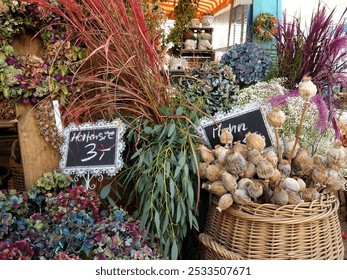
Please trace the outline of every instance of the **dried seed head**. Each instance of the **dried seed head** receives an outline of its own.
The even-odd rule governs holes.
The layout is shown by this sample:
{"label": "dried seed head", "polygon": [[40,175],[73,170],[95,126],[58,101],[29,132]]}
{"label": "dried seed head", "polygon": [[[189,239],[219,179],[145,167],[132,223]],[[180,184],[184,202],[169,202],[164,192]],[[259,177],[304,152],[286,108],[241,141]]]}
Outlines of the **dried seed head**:
{"label": "dried seed head", "polygon": [[298,182],[293,178],[284,178],[280,183],[280,185],[282,189],[294,192],[299,192],[300,190],[300,186]]}
{"label": "dried seed head", "polygon": [[288,193],[279,186],[277,185],[274,190],[272,195],[271,200],[270,198],[271,203],[278,205],[284,205],[288,204],[289,200]]}
{"label": "dried seed head", "polygon": [[263,154],[264,158],[268,160],[268,161],[272,163],[273,167],[277,167],[278,162],[278,158],[276,154],[273,150],[274,149],[267,149]]}
{"label": "dried seed head", "polygon": [[243,173],[246,169],[247,167],[247,163],[245,159],[239,152],[236,152],[232,154],[227,156],[226,161],[226,170],[230,173],[235,175]]}
{"label": "dried seed head", "polygon": [[255,165],[250,162],[247,165],[247,167],[243,174],[242,173],[242,177],[247,178],[253,178],[255,174],[256,170],[255,172]]}
{"label": "dried seed head", "polygon": [[[288,159],[294,147],[295,139],[291,139],[285,143],[284,148],[284,157]],[[297,153],[299,148],[301,147],[299,145],[298,142],[293,153],[293,158],[295,157]]]}
{"label": "dried seed head", "polygon": [[222,181],[226,189],[231,193],[232,193],[236,190],[237,186],[237,182],[236,177],[226,171],[222,173],[221,178]]}
{"label": "dried seed head", "polygon": [[314,166],[313,159],[309,157],[303,160],[299,163],[299,168],[302,172],[305,175],[310,176],[314,168]]}
{"label": "dried seed head", "polygon": [[295,205],[300,204],[298,203],[303,203],[304,201],[299,194],[300,193],[289,191],[287,191],[288,195],[288,204]]}
{"label": "dried seed head", "polygon": [[269,112],[266,116],[269,123],[272,127],[277,128],[281,127],[284,123],[286,119],[285,113],[279,109],[281,108],[279,107],[273,107],[273,111]]}
{"label": "dried seed head", "polygon": [[259,164],[258,163],[262,158],[262,157],[260,153],[257,149],[253,149],[249,150],[247,154],[247,158],[249,162],[255,165]]}
{"label": "dried seed head", "polygon": [[272,164],[268,161],[264,159],[262,161],[261,159],[256,167],[256,172],[259,178],[265,179],[266,180],[271,178],[274,174],[274,168]]}
{"label": "dried seed head", "polygon": [[312,171],[311,176],[315,183],[318,184],[323,185],[327,179],[328,175],[328,173],[326,169],[314,168]]}
{"label": "dried seed head", "polygon": [[297,168],[299,168],[300,165],[299,165],[303,160],[308,158],[308,153],[306,149],[304,148],[299,148],[296,155],[293,159],[292,161],[293,165]]}
{"label": "dried seed head", "polygon": [[299,94],[305,101],[309,101],[311,98],[315,96],[317,92],[317,88],[315,84],[311,81],[311,77],[307,76],[304,76],[302,80],[299,84],[298,91],[299,89]]}
{"label": "dried seed head", "polygon": [[223,144],[225,144],[225,147],[229,147],[233,142],[233,137],[232,133],[231,133],[229,128],[223,128],[221,129],[220,142]]}
{"label": "dried seed head", "polygon": [[221,176],[221,174],[222,170],[217,166],[213,164],[211,164],[206,168],[206,172],[205,175],[207,179],[211,182],[214,182],[220,180]]}
{"label": "dried seed head", "polygon": [[209,164],[204,162],[200,162],[198,165],[199,170],[200,178],[205,179],[206,179],[206,170],[209,165]]}
{"label": "dried seed head", "polygon": [[249,149],[255,149],[259,151],[260,152],[264,149],[266,145],[265,138],[259,134],[257,133],[247,133],[246,138],[246,145],[248,148]]}
{"label": "dried seed head", "polygon": [[340,143],[335,143],[334,147],[329,149],[327,153],[327,159],[326,159],[328,167],[329,167],[333,168],[337,170],[341,168],[345,161],[346,161],[347,157],[346,149],[343,147],[338,144]]}
{"label": "dried seed head", "polygon": [[217,210],[220,212],[227,209],[228,208],[232,205],[234,200],[233,199],[231,194],[229,193],[222,195],[219,200]]}
{"label": "dried seed head", "polygon": [[284,178],[285,177],[290,177],[291,171],[291,164],[286,160],[282,160],[282,162],[278,164],[278,169]]}
{"label": "dried seed head", "polygon": [[202,144],[200,144],[199,147],[201,158],[205,163],[212,163],[214,161],[215,157],[212,151],[208,149],[208,147]]}
{"label": "dried seed head", "polygon": [[254,185],[254,183],[251,179],[247,178],[243,178],[239,180],[237,184],[237,188],[240,189],[246,189],[250,186]]}
{"label": "dried seed head", "polygon": [[248,194],[247,190],[245,189],[237,189],[233,195],[233,198],[236,203],[241,205],[245,204],[246,205],[252,203],[251,197]]}

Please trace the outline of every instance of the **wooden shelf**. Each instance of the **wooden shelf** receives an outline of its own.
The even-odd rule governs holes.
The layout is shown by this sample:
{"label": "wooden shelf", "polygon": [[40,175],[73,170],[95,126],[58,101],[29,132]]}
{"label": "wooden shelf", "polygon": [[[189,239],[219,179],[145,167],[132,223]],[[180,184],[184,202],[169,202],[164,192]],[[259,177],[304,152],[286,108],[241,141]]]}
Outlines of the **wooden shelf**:
{"label": "wooden shelf", "polygon": [[16,126],[17,122],[17,120],[5,120],[1,119],[0,122],[0,128],[11,128]]}

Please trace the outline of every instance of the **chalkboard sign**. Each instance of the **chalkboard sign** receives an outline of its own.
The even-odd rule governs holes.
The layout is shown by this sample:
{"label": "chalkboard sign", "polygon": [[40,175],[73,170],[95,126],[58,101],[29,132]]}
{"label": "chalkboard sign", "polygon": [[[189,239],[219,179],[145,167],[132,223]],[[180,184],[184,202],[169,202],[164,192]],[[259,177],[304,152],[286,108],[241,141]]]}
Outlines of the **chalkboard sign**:
{"label": "chalkboard sign", "polygon": [[233,110],[226,113],[222,112],[217,113],[212,119],[206,117],[200,120],[199,129],[200,134],[202,135],[206,142],[210,144],[211,148],[214,148],[217,144],[221,144],[219,139],[221,131],[221,128],[229,128],[234,137],[234,142],[239,141],[245,144],[245,137],[248,132],[256,132],[264,136],[266,143],[266,147],[272,146],[274,137],[266,118],[265,113],[265,108],[260,107],[260,105],[252,103],[244,107],[238,107]]}
{"label": "chalkboard sign", "polygon": [[102,173],[106,173],[111,176],[115,175],[123,166],[123,161],[121,157],[121,154],[125,147],[122,137],[125,131],[125,126],[120,120],[116,120],[111,123],[100,121],[96,123],[85,123],[78,126],[74,124],[70,124],[63,132],[64,143],[61,147],[61,152],[62,158],[60,162],[60,167],[63,173],[68,174],[75,174],[78,176],[82,176],[87,173],[89,173],[93,176],[98,176]]}

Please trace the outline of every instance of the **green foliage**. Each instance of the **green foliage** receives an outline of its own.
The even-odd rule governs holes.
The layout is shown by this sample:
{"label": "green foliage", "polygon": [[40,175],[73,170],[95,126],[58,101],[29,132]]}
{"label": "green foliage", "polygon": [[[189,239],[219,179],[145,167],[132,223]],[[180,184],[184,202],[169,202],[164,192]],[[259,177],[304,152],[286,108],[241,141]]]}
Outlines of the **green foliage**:
{"label": "green foliage", "polygon": [[[197,170],[196,166],[197,160],[194,153],[195,148],[194,144],[200,141],[191,123],[185,118],[167,118],[164,124],[153,125],[148,122],[136,124],[136,128],[140,128],[141,134],[136,130],[132,130],[128,136],[129,143],[135,143],[137,139],[141,139],[141,145],[132,156],[122,173],[123,177],[117,181],[123,180],[124,184],[134,184],[133,192],[130,197],[138,197],[139,201],[138,209],[132,214],[141,221],[141,229],[145,228],[152,241],[157,236],[160,241],[161,248],[165,256],[174,259],[179,258],[182,242],[189,229],[198,229],[198,224],[194,212],[196,203],[194,185]],[[173,112],[168,108],[161,108],[164,115],[179,115],[190,114],[191,119],[196,119],[199,115],[194,111],[180,106]]]}
{"label": "green foliage", "polygon": [[190,20],[196,16],[198,0],[180,0],[174,10],[175,22],[175,24],[173,28],[168,36],[167,41],[175,44],[179,46],[181,46],[181,37],[183,33],[189,29],[190,25]]}
{"label": "green foliage", "polygon": [[235,82],[235,75],[234,75],[231,67],[215,62],[207,62],[200,66],[191,70],[189,74],[181,79],[177,86],[180,91],[185,94],[188,99],[206,113],[212,115],[219,111],[227,111],[231,109],[236,99],[237,101],[237,95],[239,91],[239,87]]}

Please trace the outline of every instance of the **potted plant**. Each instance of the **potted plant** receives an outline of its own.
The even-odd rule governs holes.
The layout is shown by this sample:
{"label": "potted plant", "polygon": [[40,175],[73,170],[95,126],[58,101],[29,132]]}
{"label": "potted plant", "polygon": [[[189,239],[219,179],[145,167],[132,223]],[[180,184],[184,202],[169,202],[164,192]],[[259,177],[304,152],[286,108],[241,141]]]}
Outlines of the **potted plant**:
{"label": "potted plant", "polygon": [[174,10],[175,24],[167,38],[167,41],[172,43],[181,47],[181,42],[182,34],[186,31],[191,27],[191,19],[195,18],[197,12],[197,8],[198,0],[180,0]]}

